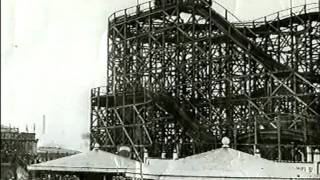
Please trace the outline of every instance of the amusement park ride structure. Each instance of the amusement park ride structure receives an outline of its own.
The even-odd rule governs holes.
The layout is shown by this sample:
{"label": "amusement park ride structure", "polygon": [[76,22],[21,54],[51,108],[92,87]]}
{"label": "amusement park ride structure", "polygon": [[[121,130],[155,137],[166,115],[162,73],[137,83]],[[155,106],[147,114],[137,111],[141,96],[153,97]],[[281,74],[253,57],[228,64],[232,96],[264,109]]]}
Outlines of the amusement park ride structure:
{"label": "amusement park ride structure", "polygon": [[135,158],[141,160],[144,151],[148,150],[150,156],[160,157],[161,153],[177,151],[183,157],[220,147],[220,139],[224,136],[230,137],[233,148],[252,153],[259,149],[262,157],[275,160],[297,160],[296,151],[307,153],[307,149],[312,150],[320,147],[320,23],[319,3],[313,3],[294,7],[248,22],[243,22],[221,6],[209,0],[155,0],[113,13],[109,18],[107,82],[106,86],[91,89],[91,117],[90,128],[91,149],[97,142],[103,150],[114,152],[121,146],[130,146]]}

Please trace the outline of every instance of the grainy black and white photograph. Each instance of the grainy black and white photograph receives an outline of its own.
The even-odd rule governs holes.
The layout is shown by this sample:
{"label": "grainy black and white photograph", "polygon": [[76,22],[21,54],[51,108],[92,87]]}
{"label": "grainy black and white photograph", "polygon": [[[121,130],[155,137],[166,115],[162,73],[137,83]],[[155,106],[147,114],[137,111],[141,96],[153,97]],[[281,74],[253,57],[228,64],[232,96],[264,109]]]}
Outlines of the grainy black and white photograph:
{"label": "grainy black and white photograph", "polygon": [[219,180],[239,180],[256,179],[273,180],[320,179],[320,0],[22,0],[1,0],[1,180]]}

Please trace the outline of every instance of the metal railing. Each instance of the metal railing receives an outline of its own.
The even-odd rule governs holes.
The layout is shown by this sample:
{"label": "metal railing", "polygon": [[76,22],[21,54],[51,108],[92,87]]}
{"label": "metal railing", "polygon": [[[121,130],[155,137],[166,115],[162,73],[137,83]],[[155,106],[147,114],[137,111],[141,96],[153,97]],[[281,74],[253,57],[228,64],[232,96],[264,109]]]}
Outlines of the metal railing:
{"label": "metal railing", "polygon": [[225,15],[223,16],[231,22],[241,22],[239,18],[237,17],[223,6],[217,2],[215,1],[199,0],[193,1],[195,0],[174,0],[164,1],[159,5],[157,5],[157,0],[153,0],[141,4],[117,11],[112,14],[108,17],[109,22],[113,22],[115,23],[119,21],[121,21],[120,22],[126,18],[132,17],[141,13],[150,11],[150,12],[155,10],[158,9],[160,10],[165,7],[177,5],[182,4],[201,4],[207,6],[205,7],[210,7],[214,8],[215,11]]}
{"label": "metal railing", "polygon": [[145,12],[152,11],[156,9],[162,9],[163,7],[176,5],[179,4],[189,4],[187,3],[202,4],[206,6],[213,8],[216,12],[225,17],[228,21],[232,23],[237,27],[244,27],[251,28],[254,26],[258,26],[264,24],[267,22],[278,21],[276,20],[287,18],[293,14],[298,15],[304,13],[320,12],[320,3],[312,3],[296,6],[283,10],[255,19],[247,21],[241,21],[238,17],[228,10],[221,4],[215,1],[199,0],[195,1],[185,0],[174,0],[162,1],[161,5],[157,5],[157,0],[153,0],[141,4],[117,11],[111,14],[108,18],[109,22],[114,22],[114,23],[123,21],[126,18],[132,17]]}
{"label": "metal railing", "polygon": [[238,27],[249,27],[247,28],[257,27],[261,25],[263,25],[267,22],[271,22],[276,21],[290,17],[293,15],[308,14],[306,13],[319,12],[320,10],[320,4],[318,3],[308,3],[310,4],[306,4],[297,6],[283,10],[255,19],[244,22],[239,21],[239,23],[235,23],[235,26]]}

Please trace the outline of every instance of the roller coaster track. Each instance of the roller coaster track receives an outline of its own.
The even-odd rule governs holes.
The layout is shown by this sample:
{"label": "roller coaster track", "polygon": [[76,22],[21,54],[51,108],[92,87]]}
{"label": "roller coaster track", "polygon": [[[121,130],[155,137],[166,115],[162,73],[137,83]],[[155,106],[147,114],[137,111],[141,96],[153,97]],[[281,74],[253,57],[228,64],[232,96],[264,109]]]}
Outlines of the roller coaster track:
{"label": "roller coaster track", "polygon": [[271,71],[279,70],[281,71],[286,70],[289,68],[274,60],[268,55],[260,48],[257,46],[251,41],[241,32],[232,24],[226,20],[226,19],[211,8],[208,7],[209,11],[206,9],[198,9],[199,12],[203,17],[210,18],[209,20],[211,21],[223,32],[235,43],[251,55],[257,61],[264,65],[267,69]]}
{"label": "roller coaster track", "polygon": [[[320,16],[318,10],[318,4],[314,3],[306,5],[294,7],[290,10],[291,15],[295,14],[294,18],[287,14],[288,10],[283,10],[249,22],[242,22],[235,16],[221,5],[215,2],[216,4],[226,12],[226,16],[232,17],[236,22],[231,23],[224,17],[211,8],[212,2],[205,0],[189,1],[191,0],[171,0],[167,1],[155,1],[153,4],[152,1],[138,5],[138,6],[116,12],[109,17],[110,24],[120,23],[124,21],[128,22],[133,21],[138,17],[148,16],[148,15],[153,14],[153,18],[157,18],[157,13],[163,11],[164,7],[175,6],[184,6],[184,9],[187,13],[189,8],[192,8],[192,5],[196,4],[197,14],[201,16],[207,20],[212,22],[217,28],[223,32],[224,36],[214,37],[219,39],[225,41],[225,36],[232,40],[236,44],[249,54],[258,62],[262,64],[265,68],[271,72],[276,72],[272,76],[281,83],[280,77],[287,77],[292,72],[299,76],[298,80],[306,82],[312,86],[312,82],[316,82],[320,80],[314,77],[310,78],[306,75],[300,75],[288,66],[281,63],[275,60],[251,40],[247,37],[256,36],[260,32],[267,29],[280,32],[279,29],[275,28],[275,24],[282,26],[287,26],[291,23],[298,23],[310,18],[320,21]],[[298,96],[298,101],[304,102]],[[291,91],[291,89],[284,85],[284,87]],[[170,41],[170,37],[165,40]],[[201,24],[197,25],[201,27]],[[142,33],[140,36],[144,36]]]}
{"label": "roller coaster track", "polygon": [[[274,31],[281,33],[278,29],[274,27],[277,23],[283,26],[287,26],[291,23],[299,22],[303,22],[306,18],[310,19],[311,18],[320,21],[319,8],[317,3],[313,3],[301,6],[297,6],[291,9],[291,14],[297,14],[293,18],[287,14],[288,10],[284,10],[249,22],[242,22],[234,15],[218,3],[214,2],[216,4],[226,12],[226,16],[232,17],[236,22],[231,23],[224,17],[211,8],[211,2],[207,0],[199,0],[195,1],[185,0],[169,0],[168,2],[164,1],[156,6],[157,2],[152,3],[152,1],[138,5],[138,6],[129,8],[113,13],[109,18],[110,25],[111,24],[121,23],[123,20],[128,22],[133,21],[138,17],[148,16],[148,15],[152,14],[154,18],[157,18],[157,14],[162,11],[166,7],[174,6],[178,5],[186,7],[185,11],[188,12],[188,8],[192,8],[192,4],[199,4],[196,9],[199,15],[210,21],[230,39],[254,58],[258,62],[262,64],[265,68],[271,72],[277,71],[282,72],[286,75],[288,75],[287,71],[294,71],[289,67],[275,60],[247,37],[256,36],[261,31],[270,28]],[[304,14],[300,14],[303,10]],[[223,39],[223,35],[219,38]],[[277,15],[274,19],[271,18]],[[300,10],[302,6],[304,9]],[[143,37],[143,34],[139,35]]]}
{"label": "roller coaster track", "polygon": [[[311,76],[299,72],[288,64],[284,64],[278,59],[276,59],[252,39],[263,36],[265,33],[272,32],[276,34],[289,33],[283,32],[278,27],[286,27],[290,26],[294,23],[298,24],[308,20],[320,22],[320,16],[318,4],[312,4],[294,7],[290,11],[286,10],[282,11],[248,22],[242,22],[231,13],[220,5],[215,4],[225,12],[225,17],[220,14],[216,8],[212,8],[212,2],[207,0],[170,0],[160,1],[156,0],[141,4],[137,6],[116,12],[109,17],[109,28],[114,26],[113,33],[109,36],[116,36],[120,43],[137,38],[141,42],[147,44],[150,38],[162,48],[161,41],[162,36],[154,36],[154,34],[176,28],[183,36],[179,39],[179,43],[188,42],[194,43],[198,50],[205,54],[205,49],[197,42],[209,40],[215,44],[231,42],[236,45],[247,55],[259,64],[263,66],[265,71],[260,73],[256,78],[261,78],[263,73],[278,84],[269,95],[264,89],[259,89],[251,90],[249,94],[237,94],[231,97],[227,95],[204,100],[202,100],[215,108],[228,109],[229,104],[242,106],[248,104],[259,112],[264,113],[262,109],[274,95],[293,98],[305,108],[319,118],[320,111],[313,102],[320,88],[313,85],[320,82],[320,74],[311,74]],[[113,109],[133,107],[155,103],[162,109],[173,116],[184,130],[188,136],[195,140],[200,139],[207,142],[213,142],[215,136],[210,132],[203,132],[199,134],[196,132],[204,129],[208,129],[203,122],[208,115],[206,112],[200,112],[191,100],[187,98],[175,97],[164,92],[156,92],[141,86],[140,90],[135,90],[135,86],[125,75],[119,74],[126,85],[134,89],[127,92],[116,88],[116,92],[108,92],[102,96],[98,95],[92,98],[92,105],[102,107]],[[175,13],[175,7],[179,7],[179,11],[188,14],[193,13],[206,21],[204,24],[198,23],[178,22],[174,20],[167,20],[164,16],[169,17]],[[301,90],[288,86],[286,82],[289,78],[295,78],[296,82],[307,86],[313,88],[314,93],[305,94]],[[213,33],[220,32],[211,37],[192,37],[188,35],[195,27],[199,30],[208,30]],[[140,23],[145,25],[146,29],[151,28],[152,32],[144,31],[141,33],[123,30],[129,26],[136,28]],[[159,26],[149,27],[153,23],[148,24],[148,18],[154,20],[165,21],[167,26]],[[165,41],[173,44],[177,41],[176,33],[165,35]],[[253,100],[266,98],[266,103],[259,107]],[[271,124],[272,126],[266,130],[270,131],[274,134],[275,125]],[[226,77],[226,79],[216,80],[225,82],[233,80]],[[159,79],[164,78],[161,73],[154,79]],[[271,121],[266,113],[261,115]],[[126,118],[118,114],[118,119]],[[184,78],[188,78],[188,74],[183,74]],[[206,97],[206,95],[201,95],[201,92],[197,92],[201,96]]]}
{"label": "roller coaster track", "polygon": [[[197,0],[201,5],[197,7],[198,14],[207,19],[211,21],[226,35],[235,43],[242,48],[247,52],[252,55],[254,59],[265,66],[268,70],[273,71],[282,71],[290,68],[278,62],[273,59],[268,55],[259,47],[253,42],[247,38],[247,35],[242,32],[240,31],[248,30],[252,35],[256,35],[253,30],[257,31],[260,29],[265,28],[265,23],[261,23],[261,19],[257,19],[249,23],[247,22],[242,22],[236,17],[226,9],[224,9],[227,13],[234,17],[234,19],[239,20],[239,22],[231,23],[224,17],[211,8],[211,4],[204,0]],[[108,18],[111,24],[124,21],[128,21],[136,19],[137,16],[141,17],[146,16],[152,14],[156,15],[156,14],[164,9],[160,6],[151,6],[151,1],[147,3],[141,4],[134,8],[129,8],[121,11],[116,12]],[[183,5],[187,7],[194,3],[198,3],[193,1],[190,4],[190,0],[172,0],[167,3],[162,5],[168,6]],[[308,15],[314,18],[319,18],[319,13],[315,12]],[[301,15],[301,17],[297,16],[295,18],[296,21],[300,21],[303,20],[303,16],[308,16],[306,15]],[[150,6],[145,11],[139,8],[147,4]],[[285,19],[280,22],[288,24],[289,19]],[[134,13],[129,13],[133,9],[134,9],[138,12]],[[258,22],[253,25],[252,22]],[[314,3],[309,5],[315,5]],[[121,12],[124,14],[126,15],[122,15]],[[313,6],[312,10],[315,8]],[[273,25],[271,23],[269,26]]]}

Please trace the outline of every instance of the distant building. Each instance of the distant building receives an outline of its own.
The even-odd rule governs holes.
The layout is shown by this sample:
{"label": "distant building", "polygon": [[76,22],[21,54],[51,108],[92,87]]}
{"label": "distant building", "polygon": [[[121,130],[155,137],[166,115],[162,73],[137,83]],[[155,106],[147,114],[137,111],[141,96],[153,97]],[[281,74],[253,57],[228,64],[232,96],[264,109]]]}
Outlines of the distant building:
{"label": "distant building", "polygon": [[72,150],[59,147],[43,146],[42,147],[38,147],[37,152],[38,157],[37,160],[39,162],[43,162],[56,159],[63,157],[80,153],[79,151]]}
{"label": "distant building", "polygon": [[38,141],[35,136],[35,133],[23,132],[19,132],[19,128],[14,128],[9,126],[1,125],[1,180],[10,179],[19,179],[23,180],[28,178],[28,174],[26,170],[27,165],[34,163],[36,158],[36,149]]}
{"label": "distant building", "polygon": [[80,153],[79,151],[72,150],[66,149],[59,147],[41,147],[37,148],[38,139],[36,139],[36,134],[27,132],[19,132],[18,128],[2,125],[1,126],[1,180],[17,179],[21,180],[28,179],[29,175],[26,169],[27,165],[39,162],[43,162],[75,154]]}

